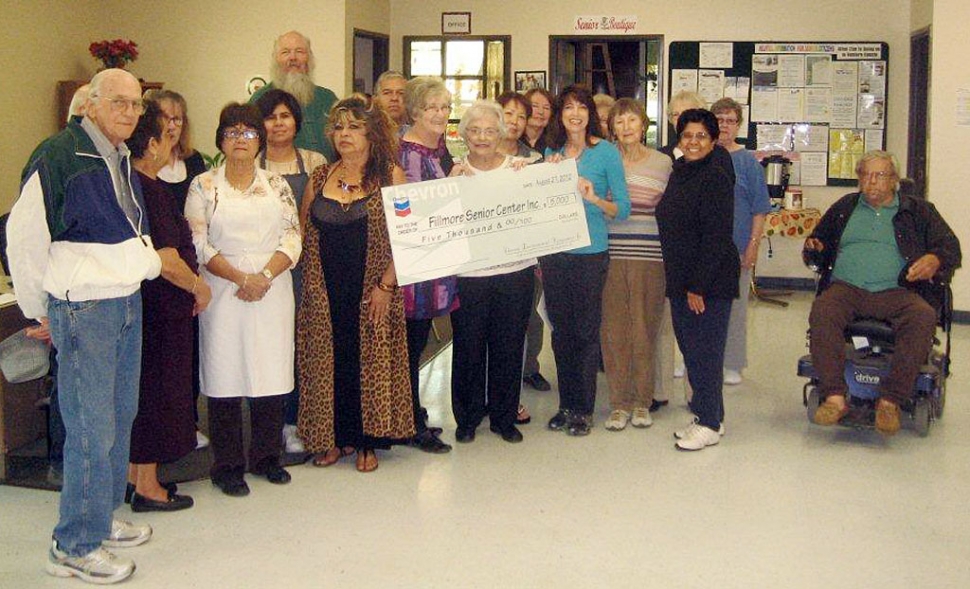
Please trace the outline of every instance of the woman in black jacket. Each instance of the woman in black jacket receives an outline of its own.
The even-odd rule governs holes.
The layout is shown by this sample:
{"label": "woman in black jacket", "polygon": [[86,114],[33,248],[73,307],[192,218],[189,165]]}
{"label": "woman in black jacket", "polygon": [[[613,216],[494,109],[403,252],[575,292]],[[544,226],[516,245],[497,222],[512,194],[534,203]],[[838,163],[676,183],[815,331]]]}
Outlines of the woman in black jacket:
{"label": "woman in black jacket", "polygon": [[724,349],[732,300],[738,296],[739,256],[732,239],[733,223],[733,180],[712,158],[719,131],[716,117],[708,110],[690,109],[680,115],[677,126],[679,140],[678,147],[685,155],[676,161],[663,199],[656,210],[665,267],[666,293],[670,300],[674,332],[684,357],[690,384],[694,391],[690,406],[696,417],[685,429],[675,432],[678,449],[697,450],[719,443],[724,415],[722,391]]}

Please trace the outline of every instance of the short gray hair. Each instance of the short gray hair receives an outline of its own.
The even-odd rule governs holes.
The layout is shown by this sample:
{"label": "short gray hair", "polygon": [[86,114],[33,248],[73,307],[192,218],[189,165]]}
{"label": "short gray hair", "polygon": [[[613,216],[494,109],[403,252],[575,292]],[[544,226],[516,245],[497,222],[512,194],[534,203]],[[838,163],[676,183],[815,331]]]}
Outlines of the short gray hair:
{"label": "short gray hair", "polygon": [[89,93],[88,100],[93,101],[101,96],[101,87],[106,80],[117,77],[128,77],[137,83],[139,82],[136,77],[126,70],[118,68],[109,68],[101,71],[95,74],[89,83]]}
{"label": "short gray hair", "polygon": [[315,68],[315,57],[312,49],[311,40],[307,37],[298,31],[292,30],[280,35],[274,40],[271,58],[271,70],[274,78],[278,78],[280,71],[276,58],[279,48],[280,39],[284,36],[288,35],[292,33],[300,36],[306,44],[308,56],[307,73],[312,74]]}
{"label": "short gray hair", "polygon": [[401,73],[397,71],[393,70],[389,70],[382,73],[378,78],[375,85],[376,91],[380,90],[385,82],[389,80],[396,79],[400,79],[407,82],[407,78]]}
{"label": "short gray hair", "polygon": [[704,108],[706,104],[702,97],[694,91],[683,90],[672,96],[667,105],[669,111],[674,103],[685,103],[691,105],[692,108]]}
{"label": "short gray hair", "polygon": [[886,160],[890,162],[894,174],[898,181],[900,177],[898,160],[895,155],[889,152],[881,150],[871,150],[866,152],[858,162],[855,169],[857,176],[862,174],[862,171],[866,163],[876,160]]}
{"label": "short gray hair", "polygon": [[488,116],[492,116],[496,119],[499,132],[500,138],[504,138],[508,135],[508,131],[504,121],[504,114],[502,109],[497,102],[489,100],[476,100],[464,113],[459,123],[458,130],[460,136],[466,140],[466,131],[469,124],[473,121]]}
{"label": "short gray hair", "polygon": [[407,113],[414,120],[422,109],[426,108],[429,97],[435,95],[446,95],[450,103],[451,94],[440,78],[429,76],[419,76],[408,81],[405,88],[405,95],[404,100]]}

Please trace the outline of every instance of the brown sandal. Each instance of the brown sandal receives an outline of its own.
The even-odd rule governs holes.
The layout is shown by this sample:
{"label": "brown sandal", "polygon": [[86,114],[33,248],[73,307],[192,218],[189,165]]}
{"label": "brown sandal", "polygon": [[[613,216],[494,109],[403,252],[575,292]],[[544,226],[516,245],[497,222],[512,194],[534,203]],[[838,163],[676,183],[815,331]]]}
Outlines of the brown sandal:
{"label": "brown sandal", "polygon": [[336,464],[343,455],[341,449],[334,447],[328,450],[324,453],[314,455],[311,464],[316,467],[328,467]]}
{"label": "brown sandal", "polygon": [[362,449],[357,451],[356,467],[359,472],[365,473],[372,472],[378,468],[378,462],[375,451],[371,449]]}

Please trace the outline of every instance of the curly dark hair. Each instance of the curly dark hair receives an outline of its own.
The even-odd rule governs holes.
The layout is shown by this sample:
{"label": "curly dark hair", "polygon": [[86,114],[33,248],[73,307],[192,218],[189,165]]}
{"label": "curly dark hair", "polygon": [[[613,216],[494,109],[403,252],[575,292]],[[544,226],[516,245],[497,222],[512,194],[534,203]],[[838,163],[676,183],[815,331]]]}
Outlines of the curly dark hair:
{"label": "curly dark hair", "polygon": [[273,88],[262,94],[255,104],[259,109],[264,120],[272,115],[278,105],[283,104],[289,109],[293,116],[295,123],[296,134],[300,132],[302,126],[303,116],[301,107],[297,99],[291,94],[283,90]]}
{"label": "curly dark hair", "polygon": [[589,88],[581,84],[573,84],[564,89],[555,100],[552,117],[545,131],[546,142],[548,146],[554,149],[559,149],[565,145],[567,138],[565,128],[562,121],[562,112],[567,101],[574,100],[587,108],[589,115],[589,120],[586,127],[585,140],[587,146],[593,146],[592,137],[603,139],[597,117],[597,109],[592,97],[593,95]]}
{"label": "curly dark hair", "polygon": [[519,93],[514,91],[506,91],[497,97],[496,100],[503,108],[510,102],[515,102],[523,107],[526,113],[526,119],[531,118],[532,114],[532,109],[531,102],[526,97]]}
{"label": "curly dark hair", "polygon": [[265,150],[266,144],[266,131],[262,116],[258,108],[253,104],[244,104],[236,102],[230,102],[220,111],[219,122],[215,135],[215,143],[217,148],[222,151],[223,132],[227,129],[240,125],[253,129],[257,132],[259,140],[259,151]]}
{"label": "curly dark hair", "polygon": [[147,98],[144,102],[145,110],[140,117],[132,134],[125,142],[131,153],[131,158],[140,159],[146,154],[151,139],[160,140],[167,126],[159,102]]}
{"label": "curly dark hair", "polygon": [[[366,137],[369,143],[369,156],[363,173],[362,186],[365,190],[370,191],[393,184],[393,171],[397,161],[398,140],[394,124],[384,109],[380,107],[367,95],[356,93],[337,102],[330,110],[326,132],[328,140],[336,147],[336,142],[333,141],[334,131],[333,125],[348,119],[364,121],[367,130]],[[339,151],[336,151],[335,159],[331,164],[335,165],[341,158]]]}

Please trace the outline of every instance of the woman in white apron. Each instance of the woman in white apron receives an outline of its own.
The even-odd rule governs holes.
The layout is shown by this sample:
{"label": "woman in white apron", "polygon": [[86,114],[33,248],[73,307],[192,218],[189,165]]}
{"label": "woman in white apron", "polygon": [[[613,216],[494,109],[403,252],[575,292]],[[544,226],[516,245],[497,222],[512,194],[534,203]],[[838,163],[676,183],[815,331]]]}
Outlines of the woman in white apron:
{"label": "woman in white apron", "polygon": [[208,398],[209,426],[214,458],[211,472],[213,483],[229,496],[242,496],[250,492],[244,480],[246,461],[242,440],[241,397],[249,398],[252,436],[248,456],[250,471],[278,484],[289,483],[290,475],[280,466],[283,395],[293,390],[294,334],[294,301],[290,271],[300,257],[301,245],[298,219],[293,192],[282,176],[257,169],[255,159],[265,142],[265,129],[257,107],[232,103],[223,108],[217,133],[217,144],[226,157],[225,164],[195,178],[190,189],[185,210],[204,275],[213,292],[212,304],[200,317],[201,392]]}
{"label": "woman in white apron", "polygon": [[[303,116],[300,104],[292,94],[279,89],[272,89],[262,94],[255,104],[260,110],[266,132],[266,146],[257,159],[259,168],[280,174],[290,186],[296,201],[297,209],[300,210],[301,201],[310,176],[317,167],[328,162],[321,153],[296,147],[294,141],[302,126]],[[299,381],[292,392],[284,398],[284,421],[283,430],[284,450],[288,453],[305,453],[305,447],[296,430],[299,401]],[[297,265],[292,272],[294,295],[297,309],[299,308],[302,289],[302,265]]]}

